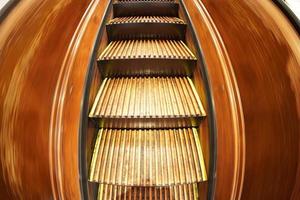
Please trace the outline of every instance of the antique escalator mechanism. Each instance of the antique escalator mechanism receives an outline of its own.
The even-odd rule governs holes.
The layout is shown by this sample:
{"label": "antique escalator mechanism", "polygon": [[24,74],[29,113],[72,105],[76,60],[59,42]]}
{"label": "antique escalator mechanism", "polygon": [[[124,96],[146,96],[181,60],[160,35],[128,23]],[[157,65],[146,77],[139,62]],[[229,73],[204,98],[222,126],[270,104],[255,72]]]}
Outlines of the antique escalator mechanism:
{"label": "antique escalator mechanism", "polygon": [[128,0],[130,1],[118,1],[113,4],[113,11],[114,17],[106,26],[109,44],[100,54],[98,60],[99,69],[104,78],[96,96],[94,103],[88,116],[99,124],[99,129],[95,144],[89,172],[89,181],[99,183],[98,199],[198,199],[199,183],[207,180],[207,177],[199,134],[202,119],[206,116],[202,103],[192,80],[193,71],[197,63],[197,59],[185,42],[186,23],[178,17],[178,10],[179,4],[171,0],[147,1]]}

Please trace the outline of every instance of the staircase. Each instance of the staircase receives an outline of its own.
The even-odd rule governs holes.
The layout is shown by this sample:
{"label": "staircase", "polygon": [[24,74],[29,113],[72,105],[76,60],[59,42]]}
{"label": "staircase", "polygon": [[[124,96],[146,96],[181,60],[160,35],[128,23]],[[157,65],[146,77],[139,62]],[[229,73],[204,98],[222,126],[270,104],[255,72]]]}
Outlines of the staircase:
{"label": "staircase", "polygon": [[99,131],[95,144],[94,151],[90,168],[89,181],[99,183],[98,199],[179,199],[199,199],[198,192],[198,183],[207,180],[198,129],[201,121],[206,115],[201,102],[191,78],[197,59],[184,42],[185,38],[186,25],[184,21],[178,18],[178,3],[172,0],[125,0],[115,2],[113,6],[114,18],[106,24],[108,36],[110,42],[104,51],[99,55],[98,63],[101,74],[105,77],[100,87],[89,116],[99,124]]}

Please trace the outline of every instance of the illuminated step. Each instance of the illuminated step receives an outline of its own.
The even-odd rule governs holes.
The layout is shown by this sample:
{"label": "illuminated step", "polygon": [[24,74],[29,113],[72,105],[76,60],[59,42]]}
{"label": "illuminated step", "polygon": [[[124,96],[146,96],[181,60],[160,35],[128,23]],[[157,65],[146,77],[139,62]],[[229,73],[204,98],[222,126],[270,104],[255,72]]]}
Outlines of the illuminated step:
{"label": "illuminated step", "polygon": [[179,4],[176,2],[172,0],[141,0],[143,1],[137,0],[128,0],[124,1],[116,1],[113,5],[113,9],[114,17],[131,16],[143,16],[141,15],[150,16],[169,16],[178,17],[178,12]]}
{"label": "illuminated step", "polygon": [[179,18],[175,17],[161,16],[130,16],[128,17],[120,17],[114,18],[111,20],[110,20],[108,24],[120,24],[137,23],[161,23],[180,24],[185,24],[183,20]]}
{"label": "illuminated step", "polygon": [[208,180],[207,179],[201,146],[198,134],[196,129],[186,128],[188,129],[143,129],[100,129],[96,142],[90,170],[90,181],[108,184],[130,186],[168,186],[176,184],[184,184],[195,183]]}
{"label": "illuminated step", "polygon": [[155,74],[162,75],[160,74],[173,75],[185,75],[190,76],[196,64],[197,59],[183,41],[173,40],[121,40],[110,42],[106,49],[102,52],[98,58],[98,66],[104,76],[131,75],[146,75]]}
{"label": "illuminated step", "polygon": [[100,183],[98,193],[98,200],[111,200],[115,199],[134,200],[199,200],[198,189],[197,184],[182,185],[178,186],[166,187],[131,187],[117,186],[101,184]]}
{"label": "illuminated step", "polygon": [[99,121],[100,127],[113,128],[159,128],[190,127],[192,126],[197,127],[205,114],[202,104],[191,80],[186,77],[124,77],[120,78],[106,78],[103,82],[99,90],[89,116]]}
{"label": "illuminated step", "polygon": [[131,16],[127,17],[121,17],[112,19],[106,26],[107,31],[109,40],[132,39],[173,39],[180,40],[185,38],[186,24],[180,19],[176,17],[158,16]]}
{"label": "illuminated step", "polygon": [[99,60],[123,59],[141,59],[145,58],[150,59],[160,58],[167,59],[185,59],[196,60],[196,58],[183,41],[169,40],[122,40],[118,41],[114,41],[110,43],[107,47],[101,54],[99,57]]}

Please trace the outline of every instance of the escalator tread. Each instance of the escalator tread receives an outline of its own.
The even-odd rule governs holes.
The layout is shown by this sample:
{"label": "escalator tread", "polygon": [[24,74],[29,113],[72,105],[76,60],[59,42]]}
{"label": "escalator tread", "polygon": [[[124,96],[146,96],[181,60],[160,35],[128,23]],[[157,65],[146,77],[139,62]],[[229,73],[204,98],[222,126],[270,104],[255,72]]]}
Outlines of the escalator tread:
{"label": "escalator tread", "polygon": [[187,128],[187,129],[122,129],[100,129],[98,135],[92,160],[90,175],[90,181],[108,184],[128,186],[169,186],[179,184],[189,184],[204,181],[207,179],[199,137],[196,129]]}
{"label": "escalator tread", "polygon": [[201,101],[191,79],[197,63],[196,57],[185,43],[186,25],[184,21],[178,17],[179,3],[175,0],[116,0],[113,4],[114,17],[106,25],[108,45],[98,56],[98,66],[103,80],[88,116],[99,123],[99,129],[95,145],[90,168],[89,177],[90,182],[99,183],[98,194],[98,200],[122,199],[147,200],[165,199],[186,200],[199,199],[198,192],[199,192],[198,183],[207,180],[207,176],[204,161],[198,130],[200,122],[206,115]]}
{"label": "escalator tread", "polygon": [[191,80],[187,77],[120,77],[118,78],[106,78],[99,91],[90,113],[90,117],[125,118],[164,118],[193,117],[200,117],[206,115],[199,97],[195,89]]}
{"label": "escalator tread", "polygon": [[185,24],[184,21],[179,18],[175,17],[161,16],[130,16],[128,17],[117,17],[110,20],[108,24],[123,24],[142,23],[166,23],[181,24]]}
{"label": "escalator tread", "polygon": [[125,59],[158,59],[156,58],[165,59],[183,59],[196,60],[196,58],[183,41],[179,40],[151,40],[148,39],[144,40],[124,40],[112,41],[100,55],[98,59],[101,60]]}

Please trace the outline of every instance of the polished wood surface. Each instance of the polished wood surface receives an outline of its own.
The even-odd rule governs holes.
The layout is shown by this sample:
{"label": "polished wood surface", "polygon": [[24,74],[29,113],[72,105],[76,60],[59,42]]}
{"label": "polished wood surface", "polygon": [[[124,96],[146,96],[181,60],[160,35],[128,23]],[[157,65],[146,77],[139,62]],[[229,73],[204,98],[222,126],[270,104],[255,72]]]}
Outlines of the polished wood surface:
{"label": "polished wood surface", "polygon": [[121,17],[113,18],[113,19],[109,21],[108,25],[113,24],[121,24],[138,23],[158,23],[177,24],[184,24],[184,21],[181,19],[176,17],[160,16],[132,16],[128,17]]}
{"label": "polished wood surface", "polygon": [[103,75],[106,76],[164,76],[181,76],[185,75],[190,76],[194,68],[197,59],[182,40],[169,40],[147,39],[144,40],[120,40],[111,42],[104,51],[100,53],[98,63]]}
{"label": "polished wood surface", "polygon": [[[149,70],[136,76],[116,75],[104,75],[105,79],[100,87],[89,117],[93,120],[99,121],[100,130],[95,144],[93,157],[90,170],[90,181],[101,183],[99,190],[99,199],[113,199],[120,198],[124,199],[126,195],[131,195],[130,199],[135,199],[137,193],[135,189],[139,190],[139,199],[156,199],[155,193],[159,191],[165,194],[161,199],[187,199],[196,198],[193,191],[187,184],[203,182],[207,180],[205,166],[199,136],[198,129],[190,127],[199,127],[200,119],[204,118],[205,113],[199,97],[192,81],[188,76],[174,76],[172,72],[167,75],[161,69],[161,73],[154,77],[147,75],[154,70],[154,65],[164,70],[164,63],[176,62],[181,59],[197,61],[197,59],[183,41],[165,40],[158,40],[159,35],[152,35],[152,26],[146,26],[143,31],[137,30],[131,37],[137,40],[119,40],[111,42],[105,50],[99,56],[99,69],[104,68],[103,61],[109,61],[106,67],[111,67],[112,62],[118,61],[119,66],[127,70],[133,64],[143,69],[146,63],[150,66]],[[127,22],[123,23],[124,29],[133,30],[135,22],[126,17]],[[143,6],[136,9],[145,9],[148,2],[138,1]],[[160,24],[152,23],[159,31]],[[179,195],[181,187],[184,191],[184,196]],[[142,40],[135,37],[140,35],[146,38]],[[113,30],[108,30],[108,37],[112,34]],[[159,1],[155,1],[156,4],[165,4]],[[128,66],[127,60],[133,60]],[[153,62],[154,59],[161,59],[157,62]],[[185,66],[193,68],[193,64]],[[187,119],[190,123],[182,123]],[[116,29],[119,27],[111,27],[111,29]],[[154,191],[152,187],[157,187]],[[177,129],[169,129],[174,127]]]}
{"label": "polished wood surface", "polygon": [[[0,59],[1,65],[0,69],[1,75],[0,84],[1,96],[0,100],[1,114],[1,137],[0,142],[1,162],[0,189],[1,199],[80,199],[80,192],[78,166],[78,142],[79,120],[83,88],[87,67],[98,28],[101,23],[107,1],[64,1],[52,0],[50,1],[21,1],[0,25]],[[57,108],[68,103],[68,107],[63,106],[64,121],[59,120],[62,116]],[[89,7],[89,15],[85,14]]]}
{"label": "polished wood surface", "polygon": [[166,187],[174,185],[182,185],[206,181],[207,179],[199,137],[196,129],[187,128],[181,129],[105,129],[100,129],[98,135],[95,146],[93,158],[91,165],[90,176],[90,181],[107,184],[127,186],[152,187]]}
{"label": "polished wood surface", "polygon": [[290,199],[293,189],[299,192],[300,188],[294,188],[295,181],[299,179],[296,172],[299,164],[300,104],[300,43],[299,36],[293,29],[288,21],[278,8],[269,1],[261,1],[255,2],[243,1],[238,4],[223,2],[222,5],[205,0],[205,5],[215,24],[224,42],[233,67],[240,93],[244,115],[245,129],[245,140],[246,146],[245,157],[246,161],[243,188],[241,199]]}
{"label": "polished wood surface", "polygon": [[194,88],[192,81],[187,77],[122,77],[118,78],[106,78],[100,88],[89,116],[99,121],[100,127],[113,128],[173,128],[194,126],[198,126],[201,120],[206,115],[199,97]]}
{"label": "polished wood surface", "polygon": [[215,199],[299,199],[299,171],[297,175],[297,166],[299,166],[299,141],[300,125],[299,121],[300,107],[299,57],[300,53],[299,44],[299,37],[283,14],[269,1],[241,1],[235,2],[227,1],[185,0],[184,3],[187,7],[203,51],[213,93],[218,132],[217,137],[218,144]]}
{"label": "polished wood surface", "polygon": [[[226,50],[217,31],[214,26],[213,22],[204,7],[201,1],[185,0],[183,4],[187,11],[192,23],[196,38],[199,42],[203,55],[205,66],[201,65],[196,68],[204,73],[205,68],[209,81],[214,109],[209,112],[214,112],[215,118],[217,138],[216,143],[217,147],[216,158],[216,171],[208,171],[213,174],[209,177],[217,180],[209,179],[210,187],[215,186],[215,190],[209,194],[216,199],[239,199],[240,188],[243,181],[244,155],[244,137],[243,123],[241,104],[235,78],[232,70],[232,66],[227,54]],[[206,96],[205,90],[201,84],[201,79],[196,72],[194,76],[196,88],[200,91],[200,96]],[[208,135],[202,134],[201,137],[202,141],[206,141],[204,148],[204,152],[206,158],[213,159],[208,157],[209,151],[213,148],[208,145],[210,140]],[[197,50],[191,35],[187,40],[187,44],[192,47],[193,53]],[[207,110],[208,103],[204,101],[204,108]],[[208,123],[204,128],[208,128]],[[206,169],[210,169],[208,165]],[[206,164],[209,161],[205,160]]]}
{"label": "polished wood surface", "polygon": [[[299,136],[300,130],[300,79],[300,46],[299,37],[285,16],[269,1],[240,1],[182,0],[191,19],[196,36],[200,43],[206,66],[216,118],[217,134],[217,163],[215,193],[215,199],[300,199],[300,140]],[[93,0],[84,2],[79,0],[63,1],[54,0],[34,1],[20,1],[0,24],[0,111],[0,199],[81,199],[79,168],[78,145],[81,107],[88,67],[99,27],[103,19],[108,0]],[[207,121],[204,119],[199,135],[203,145],[205,161],[208,166],[209,154],[208,136],[202,133],[207,133]],[[205,94],[199,71],[196,71],[193,79],[201,100]],[[96,74],[94,78],[93,94],[95,94],[95,85],[99,85],[101,75]],[[196,52],[192,39],[187,37],[187,43],[192,52]],[[205,196],[207,185],[198,184],[200,193]],[[108,40],[104,39],[100,45],[102,50]],[[90,134],[88,144],[93,143]],[[208,103],[204,100],[204,109]]]}
{"label": "polished wood surface", "polygon": [[[135,39],[151,39],[184,40],[185,37],[186,25],[182,20],[176,17],[160,16],[128,16],[126,17],[118,17],[111,20],[106,26],[110,41],[124,39],[122,40]],[[141,7],[144,9],[145,6]]]}
{"label": "polished wood surface", "polygon": [[145,40],[120,40],[111,42],[107,47],[101,54],[99,57],[99,60],[104,60],[127,59],[146,59],[144,58],[151,59],[157,58],[170,59],[186,59],[197,60],[193,54],[184,43],[183,41],[179,40],[180,41],[172,40],[151,40],[147,39]]}

